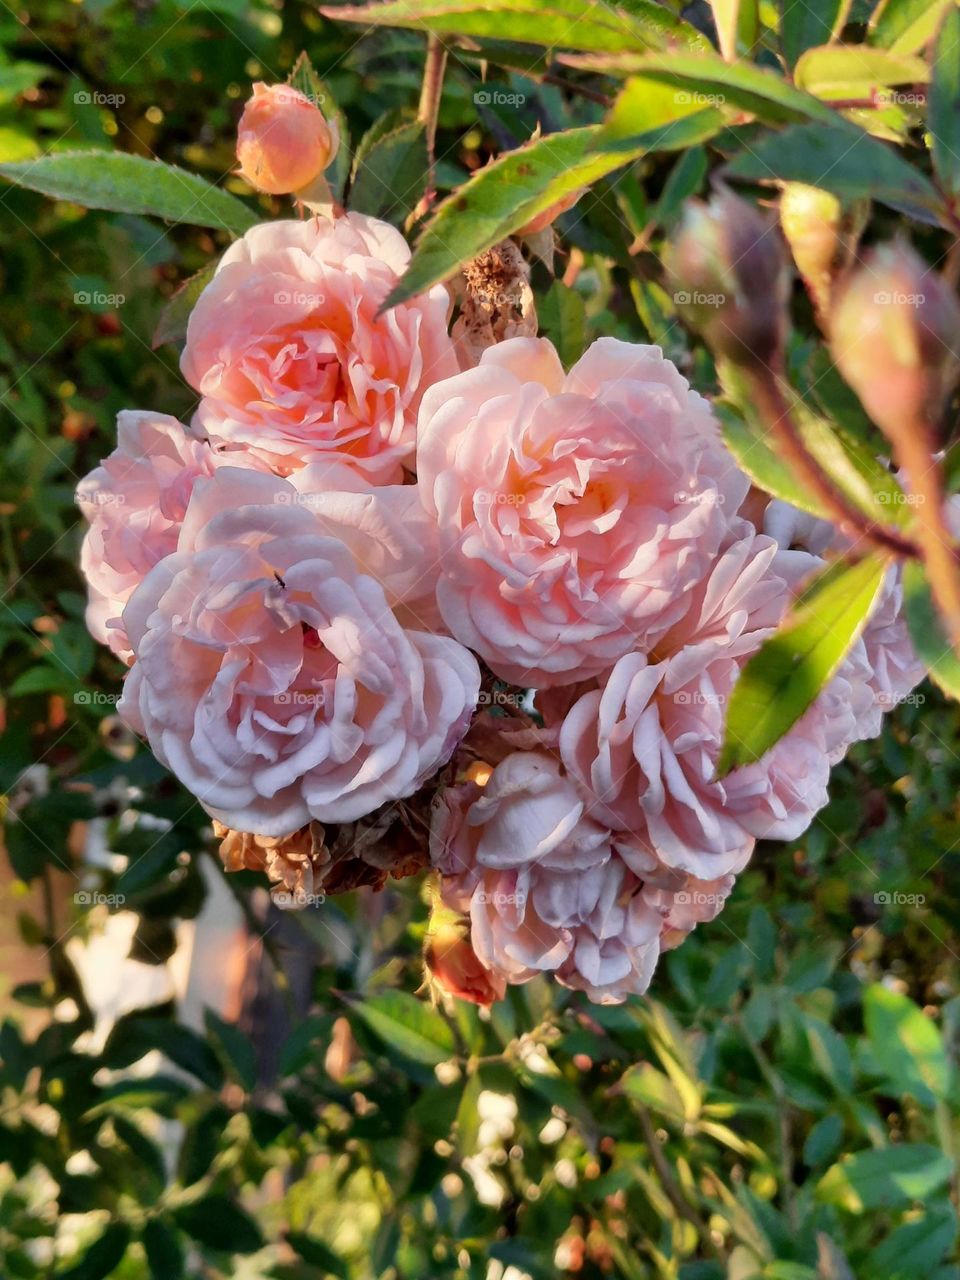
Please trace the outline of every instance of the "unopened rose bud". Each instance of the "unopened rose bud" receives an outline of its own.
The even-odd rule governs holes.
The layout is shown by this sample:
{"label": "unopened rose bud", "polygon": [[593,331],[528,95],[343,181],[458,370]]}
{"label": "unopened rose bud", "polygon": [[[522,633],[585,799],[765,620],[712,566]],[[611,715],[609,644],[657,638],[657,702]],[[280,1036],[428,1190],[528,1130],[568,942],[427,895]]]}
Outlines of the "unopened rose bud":
{"label": "unopened rose bud", "polygon": [[694,199],[687,203],[679,230],[668,249],[667,268],[673,284],[675,305],[704,336],[714,352],[741,364],[770,363],[782,345],[789,278],[785,253],[772,221],[751,204],[725,190],[713,196],[708,203]]}
{"label": "unopened rose bud", "polygon": [[560,199],[528,222],[514,233],[518,236],[531,236],[543,231],[552,225],[557,217],[574,206],[583,194],[583,188],[578,188]]}
{"label": "unopened rose bud", "polygon": [[938,424],[947,398],[960,377],[960,305],[952,289],[903,241],[878,246],[844,283],[830,312],[831,351],[839,371],[858,395],[868,415],[892,439],[919,423]]}
{"label": "unopened rose bud", "polygon": [[241,175],[257,190],[274,195],[291,194],[302,190],[319,177],[334,159],[339,143],[337,132],[324,118],[319,108],[303,94],[289,85],[256,83],[239,122],[236,152]]}
{"label": "unopened rose bud", "polygon": [[799,183],[786,183],[783,188],[780,204],[780,224],[798,269],[819,314],[824,315],[829,305],[831,289],[838,269],[852,254],[862,230],[867,210],[866,202],[857,202],[846,213],[837,197],[822,189]]}
{"label": "unopened rose bud", "polygon": [[483,1006],[488,1006],[505,996],[504,979],[484,968],[471,946],[469,923],[465,918],[439,906],[434,908],[425,943],[424,958],[428,975],[440,990],[464,1000]]}

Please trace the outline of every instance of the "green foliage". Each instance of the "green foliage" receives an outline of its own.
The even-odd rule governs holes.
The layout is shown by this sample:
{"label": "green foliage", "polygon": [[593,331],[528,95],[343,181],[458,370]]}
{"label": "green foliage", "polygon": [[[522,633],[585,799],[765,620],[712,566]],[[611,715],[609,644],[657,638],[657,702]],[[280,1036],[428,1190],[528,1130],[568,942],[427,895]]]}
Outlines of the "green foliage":
{"label": "green foliage", "polygon": [[[720,916],[663,959],[648,1000],[602,1008],[542,981],[514,989],[488,1015],[462,1003],[434,1008],[419,988],[425,907],[409,884],[347,895],[300,914],[262,916],[256,876],[229,882],[249,921],[259,996],[238,1021],[212,1009],[188,1026],[172,1003],[128,1012],[105,1037],[85,994],[76,947],[118,911],[134,918],[132,955],[156,966],[207,905],[216,866],[204,815],[114,716],[120,666],[86,638],[74,486],[112,447],[118,409],[145,405],[188,418],[194,401],[176,372],[176,353],[194,297],[232,237],[261,217],[286,216],[282,202],[253,196],[232,174],[234,125],[252,79],[291,80],[337,117],[342,143],[330,186],[349,208],[388,218],[418,246],[398,297],[455,275],[461,264],[572,193],[588,189],[557,221],[559,281],[533,262],[540,322],[568,365],[600,334],[660,343],[702,391],[720,390],[711,354],[682,328],[660,256],[685,202],[721,176],[751,187],[791,176],[877,203],[868,234],[886,238],[907,218],[931,262],[951,251],[956,171],[956,8],[945,0],[760,5],[736,34],[745,57],[733,64],[713,55],[706,6],[579,0],[451,0],[326,9],[305,3],[30,0],[28,20],[0,11],[0,141],[4,306],[0,319],[0,640],[5,688],[0,770],[7,863],[3,949],[34,962],[5,985],[0,1043],[0,1276],[140,1280],[491,1277],[622,1276],[629,1280],[957,1280],[960,818],[957,707],[928,686],[889,715],[883,736],[836,768],[829,808],[793,846],[761,846]],[[791,380],[803,440],[862,511],[904,530],[913,518],[875,432],[833,368],[801,290],[794,291]],[[739,748],[753,759],[786,723],[769,715],[771,685],[784,685],[799,716],[862,622],[882,566],[864,558],[831,574],[786,640],[762,652],[734,712]],[[816,514],[819,504],[787,467],[724,370],[726,441],[756,482]],[[427,30],[450,49],[436,145],[436,207],[424,218],[426,134],[417,118]],[[939,685],[957,695],[960,682],[920,570],[904,575],[911,630]],[[917,103],[840,107],[835,100],[914,84]],[[76,861],[77,837],[94,824],[111,855],[94,868]]]}

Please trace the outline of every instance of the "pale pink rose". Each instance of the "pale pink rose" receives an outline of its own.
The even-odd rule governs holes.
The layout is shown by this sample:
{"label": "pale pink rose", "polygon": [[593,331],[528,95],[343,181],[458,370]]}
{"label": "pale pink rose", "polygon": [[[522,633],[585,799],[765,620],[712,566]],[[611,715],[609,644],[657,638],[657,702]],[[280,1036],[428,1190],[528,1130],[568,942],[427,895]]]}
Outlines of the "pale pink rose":
{"label": "pale pink rose", "polygon": [[339,138],[336,132],[324,118],[319,108],[304,95],[289,85],[254,83],[252,95],[245,105],[238,127],[236,153],[241,175],[257,190],[276,195],[294,193],[307,186],[327,168],[337,154]]}
{"label": "pale pink rose", "polygon": [[[568,772],[579,781],[591,816],[615,829],[631,833],[638,848],[654,854],[666,866],[709,882],[745,867],[757,838],[793,839],[800,834],[827,800],[830,743],[849,727],[842,697],[818,700],[785,737],[758,762],[735,770],[720,782],[715,777],[729,698],[744,663],[778,624],[798,584],[818,563],[803,552],[780,552],[771,539],[748,535],[725,550],[697,591],[687,616],[663,639],[658,662],[641,653],[627,654],[611,671],[602,689],[585,694],[568,713],[560,732],[561,755]],[[843,717],[843,729],[835,728],[831,716]],[[630,865],[629,847],[622,854]]]}
{"label": "pale pink rose", "polygon": [[[156,563],[176,548],[180,527],[196,479],[210,475],[225,459],[206,443],[194,439],[180,422],[166,414],[124,409],[117,418],[118,441],[116,449],[78,485],[75,497],[89,524],[81,549],[81,568],[88,584],[87,625],[93,636],[123,658],[129,658],[129,646],[120,618],[130,595]],[[230,460],[234,466],[254,466],[250,460],[233,455]]]}
{"label": "pale pink rose", "polygon": [[692,591],[708,570],[747,490],[747,481],[720,442],[710,410],[657,347],[631,345],[611,338],[597,340],[566,376],[548,340],[516,338],[486,350],[478,366],[430,389],[421,406],[417,466],[422,501],[438,523],[443,564],[437,602],[451,633],[482,656],[498,676],[515,684],[547,687],[598,675],[630,649],[650,647],[686,612]]}
{"label": "pale pink rose", "polygon": [[470,782],[444,791],[435,810],[431,833],[431,857],[442,874],[442,894],[447,905],[470,915],[472,947],[483,966],[510,983],[524,982],[542,972],[550,972],[564,985],[585,991],[592,999],[610,1003],[646,990],[656,963],[664,914],[661,904],[647,905],[642,883],[622,862],[607,830],[584,816],[584,803],[552,757],[524,751],[510,756],[495,769],[484,789]]}
{"label": "pale pink rose", "polygon": [[335,457],[378,483],[400,481],[404,465],[413,466],[417,413],[425,388],[457,371],[455,352],[447,331],[448,294],[442,285],[379,315],[380,308],[408,264],[410,251],[402,236],[388,224],[356,213],[331,221],[317,218],[263,223],[228,248],[191,314],[181,365],[185,377],[203,397],[191,424],[196,434],[247,448],[279,474],[289,474],[310,463]]}
{"label": "pale pink rose", "polygon": [[178,549],[153,568],[127,604],[122,618],[135,656],[118,710],[216,819],[233,828],[269,836],[291,833],[312,818],[339,823],[364,816],[388,801],[412,794],[447,760],[468,727],[480,688],[476,659],[452,639],[402,628],[391,608],[417,575],[399,554],[386,565],[378,558],[379,582],[357,560],[370,550],[369,528],[351,495],[331,493],[326,509],[313,497],[305,503],[291,484],[270,475],[224,468],[196,485],[182,525]]}

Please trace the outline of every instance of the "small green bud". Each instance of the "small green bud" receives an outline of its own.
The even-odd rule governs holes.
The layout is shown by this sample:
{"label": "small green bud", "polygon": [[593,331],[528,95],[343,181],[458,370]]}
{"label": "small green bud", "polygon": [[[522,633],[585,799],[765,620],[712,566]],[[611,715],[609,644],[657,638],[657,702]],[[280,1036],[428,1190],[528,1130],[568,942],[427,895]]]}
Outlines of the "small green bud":
{"label": "small green bud", "polygon": [[951,287],[921,259],[908,243],[898,241],[878,246],[842,285],[830,313],[831,353],[841,374],[858,395],[868,415],[891,439],[920,423],[938,425],[947,399],[960,375],[960,305]]}
{"label": "small green bud", "polygon": [[827,314],[831,292],[838,269],[850,259],[861,234],[868,208],[868,202],[858,201],[846,213],[837,197],[822,189],[799,183],[785,183],[780,202],[780,224],[800,274],[820,315]]}
{"label": "small green bud", "polygon": [[723,189],[707,203],[693,199],[686,204],[679,230],[668,249],[666,265],[674,290],[674,302],[694,327],[701,331],[714,352],[739,364],[772,363],[782,347],[789,280],[786,257],[773,221],[748,202]]}

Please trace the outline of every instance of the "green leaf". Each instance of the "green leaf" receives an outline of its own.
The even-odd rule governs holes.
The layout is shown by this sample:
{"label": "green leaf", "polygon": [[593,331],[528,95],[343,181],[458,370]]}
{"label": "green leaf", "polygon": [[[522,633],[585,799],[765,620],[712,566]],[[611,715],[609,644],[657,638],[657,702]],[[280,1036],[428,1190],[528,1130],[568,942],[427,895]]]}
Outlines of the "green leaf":
{"label": "green leaf", "polygon": [[901,84],[926,83],[930,77],[929,67],[921,57],[862,46],[841,46],[837,45],[810,49],[798,60],[793,78],[797,85],[820,99],[838,101],[871,97],[876,91]]}
{"label": "green leaf", "polygon": [[842,1036],[825,1021],[809,1014],[804,1014],[803,1023],[812,1057],[819,1071],[832,1083],[839,1093],[846,1095],[852,1093],[854,1085],[853,1065],[848,1047]]}
{"label": "green leaf", "polygon": [[932,83],[929,93],[927,122],[932,138],[932,156],[934,168],[943,187],[951,194],[960,193],[960,9],[951,6],[943,22],[934,48],[932,72]]}
{"label": "green leaf", "polygon": [[431,1066],[447,1060],[455,1053],[455,1038],[452,1030],[440,1013],[406,991],[390,990],[351,1005],[354,1010],[372,1030],[392,1048],[414,1061]]}
{"label": "green leaf", "polygon": [[816,98],[789,83],[780,74],[745,61],[726,63],[714,55],[693,55],[685,53],[670,53],[629,58],[622,66],[639,74],[643,86],[654,82],[673,87],[680,104],[695,107],[731,107],[750,112],[765,123],[782,124],[800,121],[817,121],[831,126],[850,137],[850,127],[829,108]]}
{"label": "green leaf", "polygon": [[850,0],[782,0],[782,10],[780,34],[783,51],[789,65],[794,66],[800,57],[807,49],[828,43],[842,22],[846,11],[850,6]]}
{"label": "green leaf", "polygon": [[683,1124],[687,1118],[682,1097],[669,1078],[645,1061],[627,1070],[621,1081],[622,1087],[627,1097],[653,1110],[678,1124]]}
{"label": "green leaf", "polygon": [[871,22],[871,40],[873,44],[902,53],[913,53],[921,49],[933,35],[944,13],[955,0],[888,0],[878,6]]}
{"label": "green leaf", "polygon": [[190,314],[204,289],[216,274],[217,260],[213,260],[182,283],[165,305],[160,315],[152,340],[152,348],[156,349],[163,344],[180,342],[185,338]]}
{"label": "green leaf", "polygon": [[945,1099],[949,1092],[950,1074],[949,1062],[940,1029],[914,1002],[880,984],[875,984],[866,991],[863,998],[865,1023],[873,1057],[895,1087],[897,1095],[908,1093],[927,1105],[933,1105],[937,1099]]}
{"label": "green leaf", "polygon": [[904,1207],[914,1200],[922,1200],[936,1192],[948,1182],[952,1171],[952,1160],[935,1146],[917,1143],[897,1145],[857,1153],[832,1166],[823,1176],[815,1188],[815,1196],[819,1201],[856,1214],[872,1209]]}
{"label": "green leaf", "polygon": [[624,152],[593,153],[600,130],[595,126],[537,138],[518,150],[501,155],[441,203],[421,235],[408,271],[387,300],[386,306],[392,306],[455,274],[463,261],[474,257],[514,232],[566,196],[628,162],[631,156]]}
{"label": "green leaf", "polygon": [[597,138],[597,149],[675,149],[682,150],[713,137],[723,127],[724,117],[717,104],[706,95],[679,90],[674,82],[662,80],[651,74],[641,74],[629,79],[618,96]]}
{"label": "green leaf", "polygon": [[111,1066],[129,1066],[154,1049],[158,1049],[179,1067],[197,1077],[210,1088],[217,1089],[223,1084],[223,1073],[216,1056],[205,1040],[190,1028],[162,1017],[139,1016],[121,1019],[113,1029],[104,1048],[104,1058]]}
{"label": "green leaf", "polygon": [[750,149],[738,155],[726,169],[728,176],[756,182],[792,181],[825,188],[846,202],[867,197],[915,215],[932,216],[940,211],[940,197],[928,179],[888,145],[858,130],[826,129],[811,125],[794,125],[779,133],[772,133],[751,142]]}
{"label": "green leaf", "polygon": [[720,49],[725,60],[733,61],[741,50],[750,51],[756,42],[759,30],[758,0],[710,0]]}
{"label": "green leaf", "polygon": [[40,64],[25,62],[17,62],[12,65],[0,67],[0,105],[5,105],[13,101],[21,94],[34,87],[51,74],[50,69]]}
{"label": "green leaf", "polygon": [[580,358],[586,346],[586,312],[584,300],[576,291],[555,279],[550,288],[537,304],[538,319],[541,333],[552,341],[557,349],[562,363],[567,369]]}
{"label": "green leaf", "polygon": [[94,151],[53,153],[29,162],[0,164],[0,177],[56,199],[68,201],[85,207],[137,214],[152,214],[170,221],[227,230],[240,235],[258,222],[257,216],[236,198],[194,174],[160,162],[129,154]]}
{"label": "green leaf", "polygon": [[248,1036],[235,1025],[227,1023],[212,1010],[207,1007],[204,1016],[206,1030],[223,1065],[246,1092],[252,1091],[257,1081],[257,1066],[255,1050]]}
{"label": "green leaf", "polygon": [[341,199],[350,167],[350,134],[346,118],[338,105],[336,97],[315,70],[305,50],[298,57],[288,77],[288,83],[309,98],[321,111],[327,121],[335,130],[339,138],[339,147],[333,162],[323,174],[335,199]]}
{"label": "green leaf", "polygon": [[115,1270],[124,1258],[130,1239],[130,1228],[124,1223],[110,1223],[103,1232],[87,1249],[79,1262],[58,1275],[58,1280],[103,1280]]}
{"label": "green leaf", "polygon": [[839,1115],[831,1113],[821,1119],[810,1129],[803,1147],[803,1160],[808,1166],[813,1167],[824,1162],[835,1154],[839,1147],[843,1136],[843,1122]]}
{"label": "green leaf", "polygon": [[333,1250],[322,1241],[303,1232],[289,1232],[286,1238],[288,1244],[309,1264],[320,1269],[322,1274],[335,1276],[340,1280],[349,1280],[349,1269],[346,1262]]}
{"label": "green leaf", "polygon": [[423,193],[428,164],[425,128],[419,121],[385,128],[374,125],[362,139],[356,153],[348,205],[352,210],[400,223],[414,209]]}
{"label": "green leaf", "polygon": [[827,566],[805,589],[776,633],[767,639],[742,670],[731,695],[726,720],[725,737],[718,764],[718,777],[723,777],[734,768],[759,760],[800,718],[834,674],[865,626],[889,568],[889,560],[881,554],[871,554],[853,563],[841,559]]}
{"label": "green leaf", "polygon": [[957,1216],[952,1204],[946,1202],[928,1207],[923,1217],[918,1220],[901,1225],[871,1251],[866,1260],[866,1273],[873,1280],[887,1280],[891,1277],[929,1277],[955,1243],[957,1236]]}
{"label": "green leaf", "polygon": [[960,659],[947,638],[939,613],[933,599],[923,566],[919,562],[909,561],[903,569],[904,613],[912,642],[920,659],[926,666],[932,681],[950,697],[960,700]]}
{"label": "green leaf", "polygon": [[501,40],[585,51],[618,53],[625,50],[660,49],[674,43],[705,50],[709,44],[691,25],[672,15],[666,7],[649,0],[631,0],[623,9],[599,0],[389,0],[385,3],[357,6],[331,6],[320,9],[324,15],[332,19],[372,26],[406,27],[421,32],[448,32],[456,36],[492,37]]}
{"label": "green leaf", "polygon": [[178,1226],[201,1245],[223,1252],[249,1254],[261,1248],[264,1242],[259,1228],[254,1220],[235,1203],[223,1195],[212,1194],[194,1203],[178,1208],[173,1215]]}
{"label": "green leaf", "polygon": [[152,1280],[181,1280],[184,1274],[184,1256],[178,1233],[160,1220],[152,1219],[145,1226],[142,1235],[142,1239]]}

